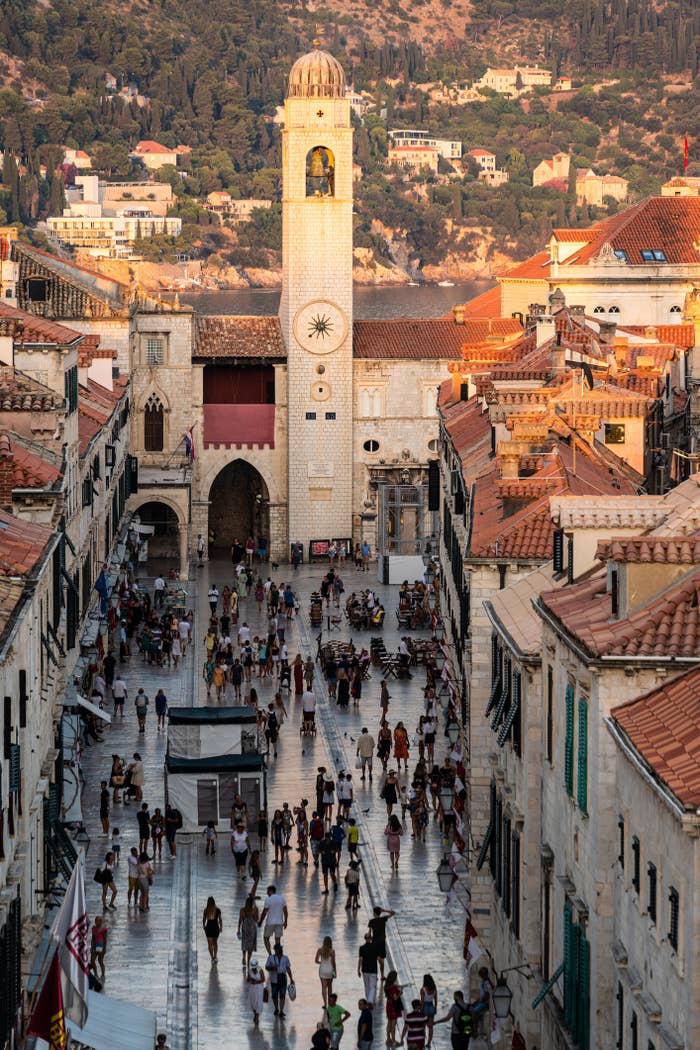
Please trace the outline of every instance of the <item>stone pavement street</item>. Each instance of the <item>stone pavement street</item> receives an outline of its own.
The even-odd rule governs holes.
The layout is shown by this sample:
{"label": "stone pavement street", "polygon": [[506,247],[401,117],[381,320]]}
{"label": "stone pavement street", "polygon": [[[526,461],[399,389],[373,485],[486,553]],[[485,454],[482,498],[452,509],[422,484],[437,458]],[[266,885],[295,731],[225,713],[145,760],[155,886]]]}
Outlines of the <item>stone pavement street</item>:
{"label": "stone pavement street", "polygon": [[[454,988],[466,986],[461,944],[466,913],[458,902],[446,909],[434,874],[442,854],[438,825],[431,823],[425,845],[411,841],[410,824],[405,828],[399,872],[391,872],[384,837],[386,810],[379,796],[383,780],[375,765],[374,785],[361,784],[354,768],[355,740],[364,724],[376,738],[379,718],[380,669],[372,668],[372,677],[365,682],[359,711],[328,708],[325,684],[316,674],[320,730],[315,738],[299,739],[300,703],[285,699],[290,715],[280,734],[277,759],[270,758],[267,788],[270,814],[286,800],[292,807],[306,796],[313,810],[316,766],[353,772],[363,865],[360,910],[354,918],[344,907],[344,892],[321,896],[322,882],[314,867],[298,867],[294,850],[289,863],[277,869],[267,858],[258,894],[264,897],[266,885],[273,880],[287,899],[291,918],[284,941],[298,987],[298,1001],[288,1005],[286,1020],[278,1020],[267,1007],[257,1031],[253,1026],[242,975],[240,946],[235,934],[239,909],[245,900],[246,886],[235,879],[226,828],[221,828],[216,857],[204,857],[204,842],[194,842],[192,852],[196,945],[197,1035],[200,1048],[227,1047],[308,1049],[311,1035],[322,1014],[321,990],[313,956],[325,935],[331,935],[336,950],[339,1002],[352,1012],[342,1045],[354,1046],[358,998],[362,995],[362,982],[357,976],[357,954],[374,901],[398,912],[387,928],[389,948],[409,1003],[425,972],[433,973],[440,995],[439,1015],[451,1001]],[[132,699],[140,685],[152,697],[162,684],[172,705],[207,702],[202,678],[203,630],[208,618],[207,591],[211,581],[221,590],[231,575],[230,563],[222,558],[192,569],[191,591],[196,602],[196,640],[179,672],[150,668],[133,654],[126,672],[129,694],[125,720],[106,731],[104,743],[88,748],[84,761],[86,784],[82,805],[91,840],[87,864],[89,909],[97,915],[100,889],[90,878],[109,841],[100,837],[98,802],[100,776],[107,778],[112,751],[129,756],[138,748],[147,768],[144,798],[152,808],[163,803],[163,764],[166,736],[155,732],[155,717],[150,712],[145,741],[137,731]],[[106,912],[110,932],[106,993],[157,1010],[162,1028],[173,1013],[167,999],[171,928],[185,902],[178,898],[173,876],[180,859],[157,861],[150,911],[146,916],[126,907],[126,856],[135,839],[136,805],[118,806],[110,821],[122,831],[122,856],[116,912]],[[302,566],[295,575],[287,565],[273,573],[278,582],[290,574],[302,609],[287,635],[290,655],[316,653],[316,632],[308,623],[308,594],[318,587],[325,566]],[[412,681],[391,681],[390,725],[402,718],[411,738],[422,707],[423,670],[418,668]],[[399,588],[378,586],[374,574],[358,575],[350,565],[343,571],[347,591],[371,584],[382,596],[387,612],[384,630],[386,648],[396,650],[399,639],[395,614]],[[210,893],[222,909],[224,922],[217,966],[211,966],[201,926],[201,914]],[[264,629],[266,619],[251,596],[241,603],[241,620],[247,620],[253,635]],[[375,1046],[384,1045],[384,1001],[382,996],[375,1011]],[[449,1046],[449,1024],[435,1029],[434,1047]],[[255,682],[262,704],[273,697],[273,682]],[[354,635],[355,644],[369,646],[370,631]],[[444,756],[445,740],[439,735],[436,758]],[[256,955],[264,965],[265,951],[260,936]],[[333,638],[349,637],[344,620],[342,631]],[[344,852],[341,873],[348,866]],[[171,1036],[172,1050],[181,1050]]]}

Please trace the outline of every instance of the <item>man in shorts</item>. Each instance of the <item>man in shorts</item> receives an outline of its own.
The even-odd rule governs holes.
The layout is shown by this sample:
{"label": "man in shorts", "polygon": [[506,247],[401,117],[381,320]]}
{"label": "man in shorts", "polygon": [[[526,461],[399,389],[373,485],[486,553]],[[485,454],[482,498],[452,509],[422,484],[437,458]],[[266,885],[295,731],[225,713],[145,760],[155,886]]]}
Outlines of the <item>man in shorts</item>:
{"label": "man in shorts", "polygon": [[264,939],[265,947],[269,956],[271,952],[271,937],[274,936],[276,945],[281,943],[283,930],[287,928],[288,920],[288,911],[286,901],[283,895],[278,893],[275,885],[269,885],[267,889],[267,897],[258,926],[264,928]]}
{"label": "man in shorts", "polygon": [[388,920],[396,914],[394,910],[385,909],[375,906],[373,909],[373,918],[369,921],[368,925],[372,935],[372,943],[375,947],[381,975],[382,982],[384,978],[384,965],[386,957],[386,924]]}
{"label": "man in shorts", "polygon": [[124,715],[124,704],[125,700],[128,696],[128,692],[126,684],[119,674],[117,676],[112,687],[114,703],[114,713],[116,718],[118,713],[123,720]]}
{"label": "man in shorts", "polygon": [[369,733],[367,728],[363,726],[357,745],[357,754],[361,761],[361,780],[365,781],[367,770],[369,771],[369,776],[370,784],[372,781],[372,763],[375,746],[374,738]]}
{"label": "man in shorts", "polygon": [[189,640],[191,631],[191,626],[188,620],[184,617],[178,621],[178,630],[183,658],[184,658]]}
{"label": "man in shorts", "polygon": [[321,861],[321,867],[325,889],[321,892],[325,895],[329,894],[328,885],[328,877],[331,877],[335,892],[338,888],[337,873],[337,849],[329,830],[325,835],[319,846],[319,853]]}
{"label": "man in shorts", "polygon": [[302,695],[302,703],[303,721],[307,727],[312,727],[315,721],[316,699],[315,695],[312,690],[306,689]]}
{"label": "man in shorts", "polygon": [[137,884],[139,864],[139,855],[136,847],[132,847],[127,858],[128,876],[128,907],[131,903],[132,899],[132,895],[134,895],[134,904],[138,900],[137,889]]}

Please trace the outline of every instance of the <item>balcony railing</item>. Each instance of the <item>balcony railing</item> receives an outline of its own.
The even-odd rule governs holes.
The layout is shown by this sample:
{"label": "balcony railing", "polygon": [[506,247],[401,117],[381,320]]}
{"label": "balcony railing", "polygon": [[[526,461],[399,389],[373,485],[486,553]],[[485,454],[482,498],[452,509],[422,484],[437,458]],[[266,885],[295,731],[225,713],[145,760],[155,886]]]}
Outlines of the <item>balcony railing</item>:
{"label": "balcony railing", "polygon": [[253,445],[274,447],[275,406],[270,404],[204,404],[204,446],[244,447]]}

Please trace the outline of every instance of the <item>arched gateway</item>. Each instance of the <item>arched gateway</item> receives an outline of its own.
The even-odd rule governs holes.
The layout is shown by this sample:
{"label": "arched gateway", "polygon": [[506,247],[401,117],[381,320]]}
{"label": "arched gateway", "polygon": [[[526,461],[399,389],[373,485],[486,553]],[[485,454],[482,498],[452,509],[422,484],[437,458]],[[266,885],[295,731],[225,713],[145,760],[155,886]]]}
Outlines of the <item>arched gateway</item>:
{"label": "arched gateway", "polygon": [[209,494],[209,530],[215,532],[214,550],[229,550],[236,538],[244,545],[249,535],[253,535],[256,552],[261,549],[270,550],[270,499],[267,484],[258,470],[244,459],[236,459],[221,470],[212,483]]}

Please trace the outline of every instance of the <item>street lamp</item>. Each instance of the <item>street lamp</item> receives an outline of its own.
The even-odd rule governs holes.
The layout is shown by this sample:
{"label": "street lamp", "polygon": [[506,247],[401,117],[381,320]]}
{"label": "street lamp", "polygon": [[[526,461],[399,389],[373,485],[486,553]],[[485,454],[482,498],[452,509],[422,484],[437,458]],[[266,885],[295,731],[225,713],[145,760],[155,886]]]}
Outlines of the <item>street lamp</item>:
{"label": "street lamp", "polygon": [[435,665],[436,663],[436,669],[441,673],[445,665],[446,659],[445,654],[442,649],[438,647],[434,655]]}
{"label": "street lamp", "polygon": [[440,891],[445,894],[449,893],[454,882],[455,876],[446,853],[442,859],[436,872],[438,880]]}
{"label": "street lamp", "polygon": [[459,725],[456,721],[452,720],[448,725],[446,730],[447,736],[451,744],[456,744],[460,736],[461,730]]}
{"label": "street lamp", "polygon": [[435,626],[434,632],[434,637],[439,641],[443,641],[445,637],[446,633],[444,623],[442,619],[439,619]]}
{"label": "street lamp", "polygon": [[510,1010],[513,994],[508,985],[502,973],[498,978],[496,985],[491,994],[495,1015],[497,1019],[507,1019],[510,1014]]}
{"label": "street lamp", "polygon": [[431,562],[426,567],[424,573],[424,581],[427,587],[431,588],[435,578],[435,572]]}

